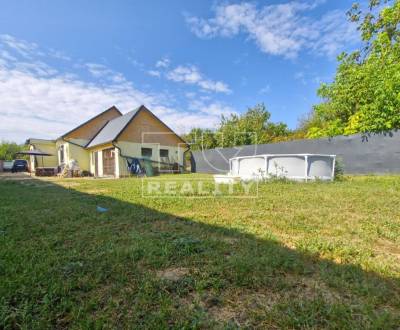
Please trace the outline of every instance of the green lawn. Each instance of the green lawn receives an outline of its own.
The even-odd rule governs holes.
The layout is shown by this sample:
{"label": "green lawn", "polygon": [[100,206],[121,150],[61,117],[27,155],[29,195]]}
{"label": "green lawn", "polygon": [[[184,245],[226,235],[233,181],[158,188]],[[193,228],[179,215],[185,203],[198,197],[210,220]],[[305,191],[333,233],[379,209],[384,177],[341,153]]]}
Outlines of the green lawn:
{"label": "green lawn", "polygon": [[[216,199],[192,194],[188,197],[142,197],[142,180],[137,178],[114,180],[68,179],[6,181],[0,178],[0,328],[52,329],[57,328],[296,328],[398,329],[400,322],[400,176],[369,177],[347,177],[340,183],[291,183],[278,181],[260,185],[257,198],[232,198],[225,189]],[[197,175],[161,176],[165,180],[211,178]],[[96,211],[97,205],[110,209],[103,214]]]}

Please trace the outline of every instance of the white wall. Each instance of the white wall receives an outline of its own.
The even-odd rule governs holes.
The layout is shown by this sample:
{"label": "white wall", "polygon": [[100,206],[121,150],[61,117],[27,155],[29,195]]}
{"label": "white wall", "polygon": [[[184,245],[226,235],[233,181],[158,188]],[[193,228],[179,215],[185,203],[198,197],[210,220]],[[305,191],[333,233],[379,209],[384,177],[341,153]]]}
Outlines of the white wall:
{"label": "white wall", "polygon": [[66,164],[71,160],[73,159],[77,161],[81,171],[85,170],[86,171],[90,171],[90,152],[85,149],[81,147],[65,141],[61,140],[57,140],[56,145],[57,149],[58,161],[59,165],[61,165],[59,149],[61,145],[64,145],[64,164]]}

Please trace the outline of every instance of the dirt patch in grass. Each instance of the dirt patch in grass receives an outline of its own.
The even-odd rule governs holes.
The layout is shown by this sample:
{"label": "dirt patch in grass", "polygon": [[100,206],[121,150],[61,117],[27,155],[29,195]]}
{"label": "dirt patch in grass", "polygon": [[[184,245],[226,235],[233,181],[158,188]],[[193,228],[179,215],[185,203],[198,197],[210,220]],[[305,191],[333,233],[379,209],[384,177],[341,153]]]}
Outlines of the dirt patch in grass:
{"label": "dirt patch in grass", "polygon": [[92,189],[86,190],[83,192],[86,193],[93,195],[104,194],[110,191],[106,189],[94,188],[96,189]]}
{"label": "dirt patch in grass", "polygon": [[229,237],[226,236],[222,237],[218,237],[217,239],[218,241],[222,241],[228,244],[233,245],[237,244],[239,241],[239,239],[234,237]]}
{"label": "dirt patch in grass", "polygon": [[287,275],[287,285],[290,289],[278,289],[275,287],[264,287],[255,291],[246,289],[225,291],[219,296],[214,296],[210,294],[203,295],[199,303],[201,307],[205,309],[209,316],[215,321],[232,324],[241,327],[251,326],[253,320],[258,317],[264,318],[266,314],[272,312],[277,305],[287,303],[294,300],[312,301],[320,297],[329,304],[339,303],[343,298],[335,291],[327,287],[323,281],[312,277]]}
{"label": "dirt patch in grass", "polygon": [[221,296],[217,297],[208,296],[201,301],[200,305],[206,310],[208,315],[214,320],[226,324],[233,324],[239,327],[251,327],[253,315],[260,314],[264,314],[271,310],[275,304],[279,302],[282,296],[271,291],[267,290],[263,291],[237,290],[233,291],[230,290],[225,292]]}
{"label": "dirt patch in grass", "polygon": [[234,296],[234,293],[230,292],[229,294],[226,292],[222,295],[215,294],[210,291],[206,291],[201,294],[195,292],[191,292],[187,295],[179,300],[179,306],[185,306],[189,309],[193,309],[196,305],[208,314],[209,318],[215,321],[225,323],[233,323],[239,326],[244,322],[244,318],[241,322],[238,321],[244,317],[241,312],[243,306],[241,298],[242,293],[238,294],[238,296]]}
{"label": "dirt patch in grass", "polygon": [[61,180],[57,182],[57,185],[61,186],[65,188],[68,188],[77,187],[81,185],[81,183],[77,182],[65,181],[61,181]]}
{"label": "dirt patch in grass", "polygon": [[397,258],[398,259],[400,259],[400,246],[397,244],[388,240],[382,239],[378,239],[375,244],[375,245],[381,253],[386,254],[388,254]]}
{"label": "dirt patch in grass", "polygon": [[158,278],[174,282],[176,282],[180,280],[184,277],[190,273],[189,268],[179,267],[177,268],[170,268],[159,271],[156,272],[156,275]]}
{"label": "dirt patch in grass", "polygon": [[36,188],[43,188],[50,187],[54,187],[54,185],[49,183],[41,182],[40,182],[36,180],[26,180],[24,181],[19,181],[19,185],[20,184],[24,186],[28,186]]}
{"label": "dirt patch in grass", "polygon": [[[296,276],[287,276],[288,282],[292,288],[291,296],[295,297],[299,297],[303,299],[311,300],[316,298],[320,296],[326,301],[331,304],[336,303],[341,300],[340,295],[336,293],[333,289],[331,289],[321,280],[317,278],[304,276],[300,277]],[[289,296],[285,298],[289,298]]]}
{"label": "dirt patch in grass", "polygon": [[0,172],[0,180],[11,181],[30,180],[32,180],[32,177],[27,173],[19,172],[15,173],[7,172]]}
{"label": "dirt patch in grass", "polygon": [[212,318],[216,321],[227,323],[225,322],[233,322],[240,326],[240,324],[238,320],[237,321],[238,314],[235,310],[228,306],[224,306],[222,307],[218,306],[214,306],[207,311],[211,318]]}

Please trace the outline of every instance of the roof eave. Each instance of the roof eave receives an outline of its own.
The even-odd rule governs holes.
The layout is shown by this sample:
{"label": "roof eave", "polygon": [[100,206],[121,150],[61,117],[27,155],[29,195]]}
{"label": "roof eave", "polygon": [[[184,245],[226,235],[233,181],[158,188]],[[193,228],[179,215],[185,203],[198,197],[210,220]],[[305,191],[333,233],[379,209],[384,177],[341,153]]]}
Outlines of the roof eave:
{"label": "roof eave", "polygon": [[[121,134],[132,121],[140,110],[141,110],[141,108],[145,106],[141,105],[142,106],[138,107],[136,111],[129,120],[124,126],[117,134],[114,138],[106,141],[107,142],[102,142],[92,146],[91,147],[89,142],[87,145],[87,148],[91,148],[102,145],[109,144],[111,143],[112,144],[117,141],[118,138]],[[107,125],[108,121],[96,135],[97,136],[104,128]],[[92,142],[94,139],[93,137]]]}
{"label": "roof eave", "polygon": [[185,145],[189,147],[189,144],[184,140],[173,130],[159,118],[151,111],[143,105],[140,107],[142,107],[146,110],[154,117],[159,121],[169,130],[177,136]]}
{"label": "roof eave", "polygon": [[122,114],[120,110],[114,105],[100,113],[94,117],[93,117],[76,127],[59,137],[56,139],[63,139],[68,135],[70,134],[76,130],[87,124],[93,120],[99,117],[105,113],[109,111],[114,109],[115,110],[122,116]]}
{"label": "roof eave", "polygon": [[185,146],[190,147],[188,143],[184,140],[175,132],[159,118],[151,111],[146,107],[142,105],[138,107],[136,111],[129,120],[114,138],[109,140],[105,142],[104,141],[95,145],[90,145],[91,142],[94,141],[95,137],[101,132],[108,123],[109,121],[102,127],[92,139],[85,147],[85,148],[89,149],[103,145],[109,144],[111,143],[112,144],[116,142],[120,136],[136,117],[141,111],[146,110],[156,119],[176,136],[177,136],[180,141],[182,141]]}
{"label": "roof eave", "polygon": [[138,113],[144,109],[148,109],[143,105],[141,105],[136,111],[131,118],[124,126],[116,136],[111,142],[113,143],[116,142],[119,137],[128,126],[133,120],[136,117]]}
{"label": "roof eave", "polygon": [[90,148],[94,146],[89,147],[90,143],[95,139],[109,122],[109,119],[98,131],[93,137],[84,147],[85,148]]}

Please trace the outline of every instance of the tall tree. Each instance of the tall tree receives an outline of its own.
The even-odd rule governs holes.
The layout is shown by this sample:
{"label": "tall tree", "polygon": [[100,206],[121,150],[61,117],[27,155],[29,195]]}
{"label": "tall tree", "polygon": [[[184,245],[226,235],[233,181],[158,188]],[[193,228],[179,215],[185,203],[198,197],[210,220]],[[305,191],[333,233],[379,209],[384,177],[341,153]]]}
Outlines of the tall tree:
{"label": "tall tree", "polygon": [[211,129],[194,128],[188,133],[183,135],[182,138],[187,142],[190,144],[191,150],[196,151],[196,150],[211,149],[216,147],[217,145],[215,134]]}
{"label": "tall tree", "polygon": [[344,53],[339,56],[339,63],[334,81],[330,84],[322,84],[318,91],[318,95],[323,98],[323,102],[315,106],[308,124],[308,137],[332,136],[342,134],[367,133],[381,133],[400,128],[400,0],[370,0],[367,10],[361,10],[360,4],[354,4],[348,15],[350,21],[358,23],[358,27],[364,46],[359,50],[350,54]]}
{"label": "tall tree", "polygon": [[207,129],[194,128],[187,134],[182,137],[191,144],[191,149],[196,150],[209,149],[217,147],[230,147],[244,145],[258,144],[284,140],[288,138],[291,133],[286,124],[280,122],[274,123],[269,120],[271,116],[264,104],[259,104],[254,107],[249,109],[244,113],[240,115],[234,114],[227,116],[222,116],[220,123],[215,131]]}
{"label": "tall tree", "polygon": [[264,104],[259,104],[252,108],[249,108],[246,113],[240,115],[232,114],[229,116],[222,116],[220,126],[216,133],[217,142],[220,147],[230,147],[240,145],[248,145],[262,143],[266,123],[267,123],[270,118],[270,114],[266,109]]}

